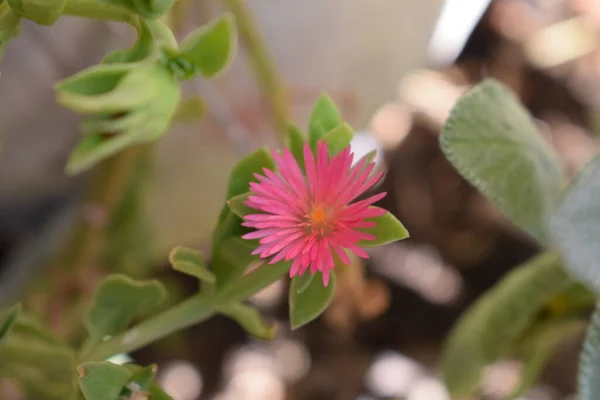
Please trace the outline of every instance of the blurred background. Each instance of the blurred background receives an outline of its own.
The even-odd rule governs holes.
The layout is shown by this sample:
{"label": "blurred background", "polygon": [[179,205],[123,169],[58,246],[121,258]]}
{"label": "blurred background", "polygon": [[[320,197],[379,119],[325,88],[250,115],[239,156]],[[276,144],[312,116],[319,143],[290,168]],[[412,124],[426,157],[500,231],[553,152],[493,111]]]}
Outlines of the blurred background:
{"label": "blurred background", "polygon": [[[450,166],[438,148],[439,129],[459,96],[484,77],[494,77],[509,85],[520,97],[573,175],[596,151],[600,100],[600,0],[326,0],[322,1],[250,0],[246,3],[255,16],[282,81],[292,119],[305,129],[310,109],[322,90],[330,93],[347,121],[359,132],[352,146],[358,154],[380,148],[380,167],[388,173],[379,189],[389,192],[381,204],[400,218],[412,234],[409,240],[370,250],[371,260],[358,263],[342,275],[334,302],[321,318],[296,332],[287,327],[286,281],[275,284],[251,299],[269,319],[280,325],[277,339],[271,343],[251,339],[233,322],[221,316],[130,355],[140,364],[158,363],[161,385],[177,400],[347,400],[449,400],[438,374],[437,365],[443,340],[458,316],[479,296],[511,269],[538,252],[534,243],[516,230]],[[209,251],[210,234],[223,200],[228,173],[237,160],[258,146],[276,143],[272,110],[251,69],[243,40],[233,65],[215,81],[187,84],[186,95],[202,97],[205,109],[201,119],[181,118],[165,138],[143,152],[137,172],[125,186],[126,205],[112,205],[100,171],[69,179],[62,170],[78,135],[79,117],[54,103],[53,83],[101,60],[108,50],[132,44],[133,34],[126,26],[66,18],[50,28],[25,23],[20,36],[9,44],[1,66],[0,106],[0,307],[21,298],[60,335],[75,340],[81,332],[79,317],[87,304],[73,300],[88,296],[107,272],[118,271],[137,277],[159,276],[168,284],[172,303],[195,291],[195,280],[171,271],[165,258],[172,247],[181,244]],[[572,399],[580,340],[561,344],[538,385],[523,398],[531,400]],[[172,16],[174,29],[179,37],[225,10],[220,0],[179,0]],[[510,392],[522,365],[516,360],[496,364],[486,370],[481,399],[502,399]],[[107,211],[88,200],[104,196],[113,218],[106,230],[95,229],[92,221],[104,221]],[[0,398],[7,395],[11,385],[0,382]]]}

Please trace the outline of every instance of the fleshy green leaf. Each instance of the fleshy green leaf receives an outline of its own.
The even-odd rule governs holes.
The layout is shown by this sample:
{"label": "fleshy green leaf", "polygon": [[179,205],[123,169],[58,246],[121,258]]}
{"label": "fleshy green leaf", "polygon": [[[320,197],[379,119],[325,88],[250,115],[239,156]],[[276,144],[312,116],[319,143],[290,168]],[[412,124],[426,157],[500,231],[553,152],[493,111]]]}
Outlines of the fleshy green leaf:
{"label": "fleshy green leaf", "polygon": [[249,189],[249,184],[251,181],[255,181],[254,174],[263,174],[263,167],[274,171],[275,167],[275,163],[268,149],[264,148],[261,148],[256,151],[246,156],[235,165],[230,174],[227,193],[227,199],[246,193]]}
{"label": "fleshy green leaf", "polygon": [[235,304],[227,304],[219,305],[218,308],[219,312],[233,319],[237,322],[250,334],[261,339],[270,340],[274,338],[276,333],[276,326],[267,324],[262,318],[258,310],[252,307],[239,303]]}
{"label": "fleshy green leaf", "polygon": [[293,286],[297,292],[299,294],[303,293],[310,285],[317,275],[318,274],[312,274],[306,273],[301,276],[297,275],[292,278]]}
{"label": "fleshy green leaf", "polygon": [[0,317],[0,344],[2,344],[5,338],[9,333],[15,324],[17,318],[20,311],[20,304],[17,304],[4,313]]}
{"label": "fleshy green leaf", "polygon": [[101,338],[118,334],[128,326],[132,319],[153,310],[160,305],[167,295],[161,283],[156,280],[140,281],[135,281],[123,275],[111,275],[103,281],[96,292],[90,309],[85,316],[85,324],[92,337]]}
{"label": "fleshy green leaf", "polygon": [[242,219],[245,215],[252,214],[260,212],[250,207],[245,204],[246,201],[250,195],[250,192],[249,192],[233,197],[227,201],[227,203],[231,211]]}
{"label": "fleshy green leaf", "polygon": [[127,384],[128,389],[134,392],[147,392],[151,387],[155,379],[158,368],[156,364],[154,364],[144,367],[138,365],[132,364],[126,364],[122,366],[130,371],[132,375]]}
{"label": "fleshy green leaf", "polygon": [[128,63],[137,62],[147,58],[153,53],[155,49],[153,37],[146,21],[142,19],[140,22],[138,30],[138,39],[132,47],[128,49],[119,49],[112,52],[104,58],[103,63],[107,64],[118,63]]}
{"label": "fleshy green leaf", "polygon": [[170,396],[161,388],[155,383],[153,383],[150,388],[150,399],[153,400],[172,400],[174,399]]}
{"label": "fleshy green leaf", "polygon": [[334,271],[331,271],[329,283],[327,287],[324,286],[319,272],[319,277],[311,280],[306,288],[301,292],[299,292],[301,282],[298,280],[293,280],[289,292],[290,320],[291,328],[296,329],[310,322],[319,316],[327,307],[335,295],[336,280]]}
{"label": "fleshy green leaf", "polygon": [[224,15],[195,30],[188,35],[183,41],[180,48],[180,55],[193,65],[193,72],[185,78],[190,78],[198,73],[205,78],[212,78],[225,68],[233,58],[237,46],[234,19],[229,13]]}
{"label": "fleshy green leaf", "polygon": [[216,276],[206,267],[203,255],[198,251],[181,246],[176,246],[171,252],[169,256],[170,263],[174,269],[185,274],[193,276],[201,280],[211,283],[216,283]]}
{"label": "fleshy green leaf", "polygon": [[73,351],[50,333],[48,329],[36,320],[23,312],[14,313],[18,307],[13,307],[6,312],[0,320],[6,323],[6,319],[12,320],[10,330],[1,338],[0,349],[0,373],[17,378],[24,387],[26,394],[26,398],[42,398],[52,400],[63,400],[68,396],[73,387],[75,378],[73,372],[75,368],[75,355]]}
{"label": "fleshy green leaf", "polygon": [[572,283],[561,267],[559,257],[552,253],[544,253],[511,272],[493,288],[480,297],[460,319],[453,329],[446,342],[442,358],[442,372],[445,383],[453,397],[467,397],[473,394],[479,384],[483,370],[488,365],[506,356],[539,314],[546,303],[557,294],[569,287]]}
{"label": "fleshy green leaf", "polygon": [[519,384],[514,389],[506,400],[520,399],[528,390],[534,386],[538,378],[543,371],[557,346],[564,340],[578,335],[585,330],[586,324],[580,319],[569,319],[551,320],[537,326],[527,339],[522,346],[526,354],[525,364],[521,373]]}
{"label": "fleshy green leaf", "polygon": [[600,256],[600,247],[596,241],[600,235],[600,204],[598,200],[600,193],[600,157],[595,157],[579,175],[573,184],[564,201],[553,217],[551,223],[553,240],[564,258],[567,270],[576,278],[593,290],[596,294],[600,293],[600,272],[597,267]]}
{"label": "fleshy green leaf", "polygon": [[342,123],[342,124],[333,129],[326,133],[321,137],[321,140],[324,140],[327,144],[330,156],[336,155],[338,153],[342,150],[349,146],[352,139],[354,135],[354,130],[346,123]]}
{"label": "fleshy green leaf", "polygon": [[304,172],[304,159],[303,150],[304,144],[306,140],[304,136],[298,127],[292,124],[289,124],[286,134],[285,141],[285,145],[290,151],[299,165]]}
{"label": "fleshy green leaf", "polygon": [[308,141],[314,151],[317,142],[325,134],[339,126],[343,121],[340,113],[332,99],[326,94],[322,94],[315,105],[309,119],[309,126]]}
{"label": "fleshy green leaf", "polygon": [[126,368],[106,361],[101,362],[87,362],[81,365],[77,368],[79,376],[79,385],[83,394],[87,400],[112,400],[119,399],[121,392],[132,376],[132,372]]}
{"label": "fleshy green leaf", "polygon": [[361,247],[371,247],[380,246],[392,242],[408,238],[409,234],[407,230],[397,218],[388,211],[384,214],[374,218],[370,218],[369,221],[373,221],[377,224],[374,228],[364,229],[361,230],[377,237],[373,240],[361,240],[357,245]]}
{"label": "fleshy green leaf", "polygon": [[258,256],[251,254],[255,247],[254,242],[245,240],[239,237],[231,237],[223,242],[217,248],[216,253],[214,253],[211,263],[211,267],[217,278],[217,288],[221,289],[229,283],[240,278],[249,265],[258,260]]}
{"label": "fleshy green leaf", "polygon": [[548,224],[550,216],[560,201],[566,179],[557,156],[539,133],[531,117],[513,94],[502,84],[492,79],[488,79],[474,88],[458,101],[444,125],[440,141],[442,149],[449,160],[460,173],[479,190],[515,224],[523,229],[542,243],[548,244],[549,235]]}
{"label": "fleshy green leaf", "polygon": [[578,387],[578,398],[581,400],[596,400],[600,391],[600,301],[596,306],[587,334],[580,357],[579,364]]}
{"label": "fleshy green leaf", "polygon": [[206,110],[206,105],[200,97],[194,96],[189,98],[181,100],[173,118],[173,121],[186,124],[191,124],[197,122],[205,114]]}
{"label": "fleshy green leaf", "polygon": [[277,263],[272,264],[264,263],[243,276],[239,279],[233,280],[225,286],[218,294],[219,300],[223,302],[239,302],[243,301],[260,290],[272,284],[282,278],[285,274],[289,272],[290,263],[282,261]]}

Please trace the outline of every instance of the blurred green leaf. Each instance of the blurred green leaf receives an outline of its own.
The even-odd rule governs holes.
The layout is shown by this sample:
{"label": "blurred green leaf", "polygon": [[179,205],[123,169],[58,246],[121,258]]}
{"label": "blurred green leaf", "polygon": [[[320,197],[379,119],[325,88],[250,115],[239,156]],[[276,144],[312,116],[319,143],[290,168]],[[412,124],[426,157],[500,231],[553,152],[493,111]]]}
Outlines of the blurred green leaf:
{"label": "blurred green leaf", "polygon": [[444,381],[451,395],[457,397],[472,395],[479,385],[483,370],[488,365],[507,355],[543,309],[545,304],[557,294],[569,287],[573,283],[562,269],[559,257],[553,253],[544,253],[512,271],[493,288],[481,296],[461,317],[446,340],[442,358],[442,372]]}
{"label": "blurred green leaf", "polygon": [[217,289],[219,290],[226,286],[231,282],[239,279],[250,264],[260,259],[259,257],[251,254],[255,247],[254,242],[245,240],[239,237],[230,237],[222,242],[217,248],[213,256],[211,264],[211,268],[217,278]]}
{"label": "blurred green leaf", "polygon": [[216,283],[216,276],[206,267],[203,255],[198,251],[181,246],[176,246],[171,252],[169,256],[169,261],[174,269],[185,274],[193,276],[203,281],[211,283]]}
{"label": "blurred green leaf", "polygon": [[600,233],[600,204],[597,199],[600,195],[600,157],[595,157],[581,172],[574,182],[564,201],[553,217],[551,224],[554,242],[564,258],[567,270],[577,279],[594,291],[596,294],[600,293],[600,272],[597,267],[597,261],[600,257],[600,246],[596,243]]}
{"label": "blurred green leaf", "polygon": [[595,309],[587,334],[580,357],[579,363],[578,386],[578,396],[579,400],[595,400],[600,392],[600,302],[598,302]]}
{"label": "blurred green leaf", "polygon": [[231,318],[237,322],[250,334],[261,339],[270,340],[274,338],[276,333],[276,326],[267,324],[262,318],[258,310],[250,306],[239,303],[235,303],[233,304],[219,304],[217,307],[219,312]]}
{"label": "blurred green leaf", "polygon": [[131,377],[127,385],[128,389],[134,392],[148,392],[150,389],[155,379],[158,367],[154,364],[144,367],[138,365],[132,364],[125,364],[122,366],[131,372]]}
{"label": "blurred green leaf", "polygon": [[182,42],[180,48],[180,55],[193,65],[193,70],[184,78],[191,78],[198,74],[205,78],[211,78],[227,67],[227,66],[234,57],[237,45],[234,20],[231,14],[227,13],[222,16],[195,30],[188,35]]}
{"label": "blurred green leaf", "polygon": [[248,198],[252,193],[248,192],[243,194],[233,197],[227,201],[227,205],[234,214],[241,218],[242,218],[246,215],[250,214],[259,213],[260,211],[254,209],[246,205],[245,203]]}
{"label": "blurred green leaf", "polygon": [[267,148],[261,148],[246,156],[235,165],[230,174],[227,193],[227,199],[246,193],[249,189],[249,183],[256,180],[253,174],[264,174],[263,169],[275,170],[275,163],[270,153]]}
{"label": "blurred green leaf", "polygon": [[[49,26],[54,24],[60,18],[67,3],[67,0],[6,0],[11,9],[15,11],[24,18],[32,21],[40,25]],[[3,27],[0,23],[0,29]]]}
{"label": "blurred green leaf", "polygon": [[349,146],[352,139],[354,135],[354,130],[346,123],[342,123],[342,124],[322,135],[321,140],[325,141],[327,144],[330,156],[335,155]]}
{"label": "blurred green leaf", "polygon": [[319,316],[327,307],[335,295],[336,279],[334,271],[331,271],[329,283],[327,287],[323,286],[322,279],[312,279],[304,290],[300,292],[300,285],[306,283],[293,279],[289,293],[290,319],[291,328],[294,330],[310,322]]}
{"label": "blurred green leaf", "polygon": [[173,118],[173,121],[185,124],[191,124],[196,122],[203,117],[206,111],[206,104],[201,98],[197,96],[193,96],[182,100],[179,104],[175,114]]}
{"label": "blurred green leaf", "polygon": [[144,19],[141,18],[138,29],[138,37],[135,43],[131,48],[125,49],[118,49],[108,54],[103,61],[104,64],[122,63],[132,63],[141,61],[152,55],[156,49],[155,48],[154,42],[151,31],[147,23]]}
{"label": "blurred green leaf", "polygon": [[4,376],[10,376],[18,379],[25,389],[27,398],[42,398],[52,400],[62,400],[66,398],[73,388],[75,377],[73,373],[75,366],[75,356],[74,352],[50,333],[48,329],[23,312],[15,313],[14,307],[3,315],[12,320],[12,327],[3,337],[0,344],[0,374]]}
{"label": "blurred green leaf", "polygon": [[126,177],[128,183],[125,190],[113,211],[108,225],[106,250],[104,256],[106,265],[110,267],[110,271],[123,273],[135,279],[142,279],[148,277],[152,270],[153,254],[147,250],[153,245],[154,233],[149,224],[149,218],[147,204],[149,198],[148,192],[153,176],[153,158],[152,149],[147,146],[143,146],[129,157],[135,157],[133,170],[130,177]]}
{"label": "blurred green leaf", "polygon": [[13,306],[5,312],[0,315],[0,345],[2,344],[5,338],[9,333],[15,324],[16,321],[21,308],[20,304],[18,304]]}
{"label": "blurred green leaf", "polygon": [[306,140],[305,136],[298,127],[289,123],[285,138],[285,146],[288,148],[303,171],[305,170],[304,163],[303,147]]}
{"label": "blurred green leaf", "polygon": [[101,362],[87,362],[81,365],[77,368],[79,375],[79,385],[83,394],[87,400],[116,400],[120,398],[121,392],[132,376],[132,372],[122,366],[105,361]]}
{"label": "blurred green leaf", "polygon": [[167,13],[174,3],[175,0],[108,0],[109,3],[119,5],[129,9],[144,18],[152,20],[160,17]]}
{"label": "blurred green leaf", "polygon": [[380,246],[392,242],[405,239],[409,237],[409,233],[399,220],[394,215],[387,211],[385,214],[374,218],[370,218],[367,220],[376,222],[377,225],[373,228],[363,229],[360,230],[373,235],[377,238],[373,240],[361,240],[357,245],[361,247],[371,247]]}
{"label": "blurred green leaf", "polygon": [[568,319],[549,320],[535,327],[533,331],[528,335],[527,339],[522,346],[525,352],[525,361],[523,369],[520,375],[520,382],[506,399],[509,400],[520,399],[530,389],[536,384],[538,378],[543,371],[557,346],[563,341],[574,337],[580,334],[585,330],[586,324],[579,319],[568,318]]}
{"label": "blurred green leaf", "polygon": [[285,276],[289,271],[290,263],[282,261],[274,264],[263,263],[245,274],[238,279],[232,280],[218,292],[218,300],[225,303],[232,302],[239,302],[245,300],[262,289],[274,283]]}
{"label": "blurred green leaf", "polygon": [[164,390],[157,385],[157,384],[153,383],[150,387],[150,400],[173,400],[173,398],[167,394]]}
{"label": "blurred green leaf", "polygon": [[539,133],[531,117],[510,90],[500,83],[492,79],[488,79],[474,88],[457,102],[444,126],[440,142],[445,155],[458,171],[514,223],[542,243],[548,244],[549,235],[548,224],[550,216],[560,201],[566,179],[557,155]]}
{"label": "blurred green leaf", "polygon": [[321,139],[325,134],[339,126],[343,121],[340,113],[332,99],[326,94],[322,94],[316,103],[309,118],[309,124],[308,141],[312,149],[315,150],[317,141]]}
{"label": "blurred green leaf", "polygon": [[128,147],[135,144],[151,142],[156,140],[166,133],[180,99],[180,88],[178,83],[169,71],[157,65],[139,65],[134,68],[129,64],[104,64],[81,72],[57,84],[57,101],[64,106],[79,113],[92,114],[80,127],[84,135],[69,158],[66,169],[69,174],[74,174],[82,171]]}
{"label": "blurred green leaf", "polygon": [[92,337],[99,338],[115,335],[126,329],[133,318],[153,310],[163,302],[166,296],[165,290],[161,283],[156,280],[140,281],[135,281],[123,275],[114,275],[110,276],[103,281],[94,296],[91,307],[85,317],[85,324]]}

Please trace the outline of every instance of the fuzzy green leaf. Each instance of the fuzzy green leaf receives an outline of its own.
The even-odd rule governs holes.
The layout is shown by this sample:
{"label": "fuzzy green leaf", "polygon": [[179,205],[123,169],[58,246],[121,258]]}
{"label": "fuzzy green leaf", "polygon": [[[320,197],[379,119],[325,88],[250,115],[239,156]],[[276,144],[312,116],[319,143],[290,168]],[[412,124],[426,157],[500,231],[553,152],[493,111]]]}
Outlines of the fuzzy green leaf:
{"label": "fuzzy green leaf", "polygon": [[330,271],[330,279],[327,287],[324,286],[319,272],[319,277],[311,280],[306,288],[300,292],[300,285],[304,283],[299,280],[293,280],[289,292],[290,320],[291,328],[296,329],[310,322],[319,316],[327,307],[334,297],[336,284],[336,279],[334,271]]}
{"label": "fuzzy green leaf", "polygon": [[440,140],[442,149],[449,160],[460,173],[486,196],[509,219],[542,243],[548,244],[549,234],[548,224],[550,216],[560,201],[566,179],[561,165],[555,153],[539,133],[531,117],[510,90],[500,83],[492,79],[488,79],[474,88],[458,101],[444,126]]}
{"label": "fuzzy green leaf", "polygon": [[447,339],[442,358],[442,372],[445,383],[451,394],[456,397],[469,396],[474,393],[480,381],[483,370],[486,366],[506,356],[525,331],[527,330],[548,301],[557,294],[569,287],[572,283],[562,268],[558,255],[551,253],[545,253],[514,270],[493,288],[487,292],[460,318]]}
{"label": "fuzzy green leaf", "polygon": [[169,256],[169,261],[174,269],[185,274],[193,276],[203,281],[211,283],[216,283],[216,276],[206,267],[203,255],[198,251],[181,246],[176,246],[171,252]]}
{"label": "fuzzy green leaf", "polygon": [[161,283],[156,280],[140,281],[135,281],[123,275],[115,275],[110,276],[103,281],[94,296],[90,310],[85,314],[85,324],[91,336],[97,338],[103,338],[107,336],[113,336],[124,330],[134,318],[149,312],[153,310],[163,302],[166,296],[165,290]]}
{"label": "fuzzy green leaf", "polygon": [[591,289],[597,294],[600,293],[600,271],[597,267],[597,261],[600,257],[600,248],[596,242],[600,234],[600,204],[598,200],[600,193],[600,157],[596,157],[587,165],[574,182],[563,203],[553,217],[551,224],[554,242],[565,259],[566,267],[573,276]]}
{"label": "fuzzy green leaf", "polygon": [[309,125],[308,140],[311,148],[315,149],[317,141],[321,139],[323,135],[339,126],[343,121],[340,113],[332,99],[326,94],[322,94],[316,103],[309,118]]}
{"label": "fuzzy green leaf", "polygon": [[79,375],[79,385],[83,394],[87,400],[112,400],[119,399],[121,393],[127,383],[132,376],[132,372],[125,367],[105,361],[101,362],[87,362],[81,365],[77,368]]}
{"label": "fuzzy green leaf", "polygon": [[409,233],[400,221],[393,215],[389,211],[378,217],[368,219],[369,221],[373,221],[377,224],[374,228],[364,229],[361,230],[377,237],[373,240],[361,240],[358,244],[358,246],[365,247],[371,247],[380,246],[392,242],[405,239],[409,237]]}
{"label": "fuzzy green leaf", "polygon": [[197,74],[199,74],[205,78],[211,78],[227,67],[235,54],[237,44],[234,20],[230,14],[224,14],[224,15],[195,30],[188,35],[183,41],[180,48],[180,53],[193,67],[193,72],[185,78],[191,78]]}
{"label": "fuzzy green leaf", "polygon": [[128,382],[127,386],[131,391],[136,392],[147,392],[151,387],[155,379],[158,368],[156,364],[154,364],[144,367],[138,365],[132,364],[126,364],[122,366],[130,371],[132,375]]}

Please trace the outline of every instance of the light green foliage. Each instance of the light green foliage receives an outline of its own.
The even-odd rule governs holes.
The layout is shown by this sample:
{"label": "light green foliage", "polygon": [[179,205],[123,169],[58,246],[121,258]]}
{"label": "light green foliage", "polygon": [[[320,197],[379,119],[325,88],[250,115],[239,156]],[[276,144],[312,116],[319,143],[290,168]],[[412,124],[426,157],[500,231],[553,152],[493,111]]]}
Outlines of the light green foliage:
{"label": "light green foliage", "polygon": [[285,145],[290,151],[293,156],[298,163],[301,169],[304,171],[304,163],[303,148],[306,141],[305,135],[301,131],[298,127],[290,123],[286,132],[285,141]]}
{"label": "light green foliage", "polygon": [[79,379],[79,385],[83,394],[87,400],[113,400],[118,399],[126,384],[132,376],[132,372],[126,368],[106,361],[102,362],[88,362],[78,367]]}
{"label": "light green foliage", "polygon": [[203,255],[198,251],[181,246],[178,246],[172,250],[169,256],[169,260],[174,269],[178,271],[195,277],[203,281],[211,283],[216,283],[216,276],[206,267]]}
{"label": "light green foliage", "polygon": [[326,142],[329,151],[329,155],[332,156],[338,153],[349,145],[354,135],[353,129],[346,123],[342,123],[333,129],[323,134],[320,139]]}
{"label": "light green foliage", "polygon": [[23,386],[29,398],[34,398],[54,400],[64,400],[72,390],[75,382],[74,370],[75,366],[75,353],[63,343],[52,335],[43,325],[33,318],[13,307],[0,317],[0,329],[3,333],[0,338],[0,376],[7,376],[17,378]]}
{"label": "light green foliage", "polygon": [[7,0],[9,6],[16,12],[24,18],[28,19],[42,25],[53,25],[59,18],[62,14],[68,0]]}
{"label": "light green foliage", "polygon": [[549,219],[561,199],[566,180],[560,163],[554,152],[540,135],[532,119],[514,95],[502,84],[492,79],[488,79],[474,88],[458,101],[445,124],[441,138],[441,147],[447,157],[460,173],[476,187],[515,224],[544,244],[549,244]]}
{"label": "light green foliage", "polygon": [[166,295],[163,286],[157,280],[141,281],[134,281],[122,275],[114,274],[104,280],[96,292],[91,306],[85,317],[85,324],[91,336],[95,338],[102,338],[115,335],[124,330],[134,318],[152,311],[161,304]]}
{"label": "light green foliage", "polygon": [[233,58],[235,54],[237,46],[235,25],[233,18],[229,13],[224,15],[193,31],[182,42],[180,52],[180,57],[187,61],[193,68],[186,74],[185,78],[188,79],[200,74],[203,78],[212,78],[227,67]]}
{"label": "light green foliage", "polygon": [[549,300],[570,286],[571,282],[561,266],[559,258],[556,254],[549,253],[540,255],[525,265],[513,271],[492,289],[484,294],[460,319],[452,331],[446,342],[442,360],[442,369],[444,381],[453,396],[468,396],[474,393],[480,381],[483,370],[486,366],[508,355],[525,331],[530,327]]}
{"label": "light green foliage", "polygon": [[387,212],[380,216],[368,219],[372,221],[376,222],[376,227],[371,228],[361,230],[375,236],[375,240],[361,240],[357,245],[364,247],[374,247],[405,239],[409,237],[409,233],[399,220],[389,212]]}
{"label": "light green foliage", "polygon": [[167,13],[174,3],[175,0],[104,0],[113,4],[125,7],[138,14],[142,17],[148,19],[156,19]]}
{"label": "light green foliage", "polygon": [[317,141],[324,135],[339,126],[343,121],[340,113],[333,101],[328,95],[322,94],[320,98],[317,101],[311,113],[309,120],[308,141],[312,149],[315,150]]}
{"label": "light green foliage", "polygon": [[[306,282],[307,278],[295,277],[292,281],[289,294],[290,322],[292,329],[297,329],[318,317],[327,307],[334,297],[336,284],[336,277],[334,271],[331,270],[329,284],[325,287],[323,284],[320,271],[317,274],[318,276]],[[308,270],[305,274],[309,274]]]}

